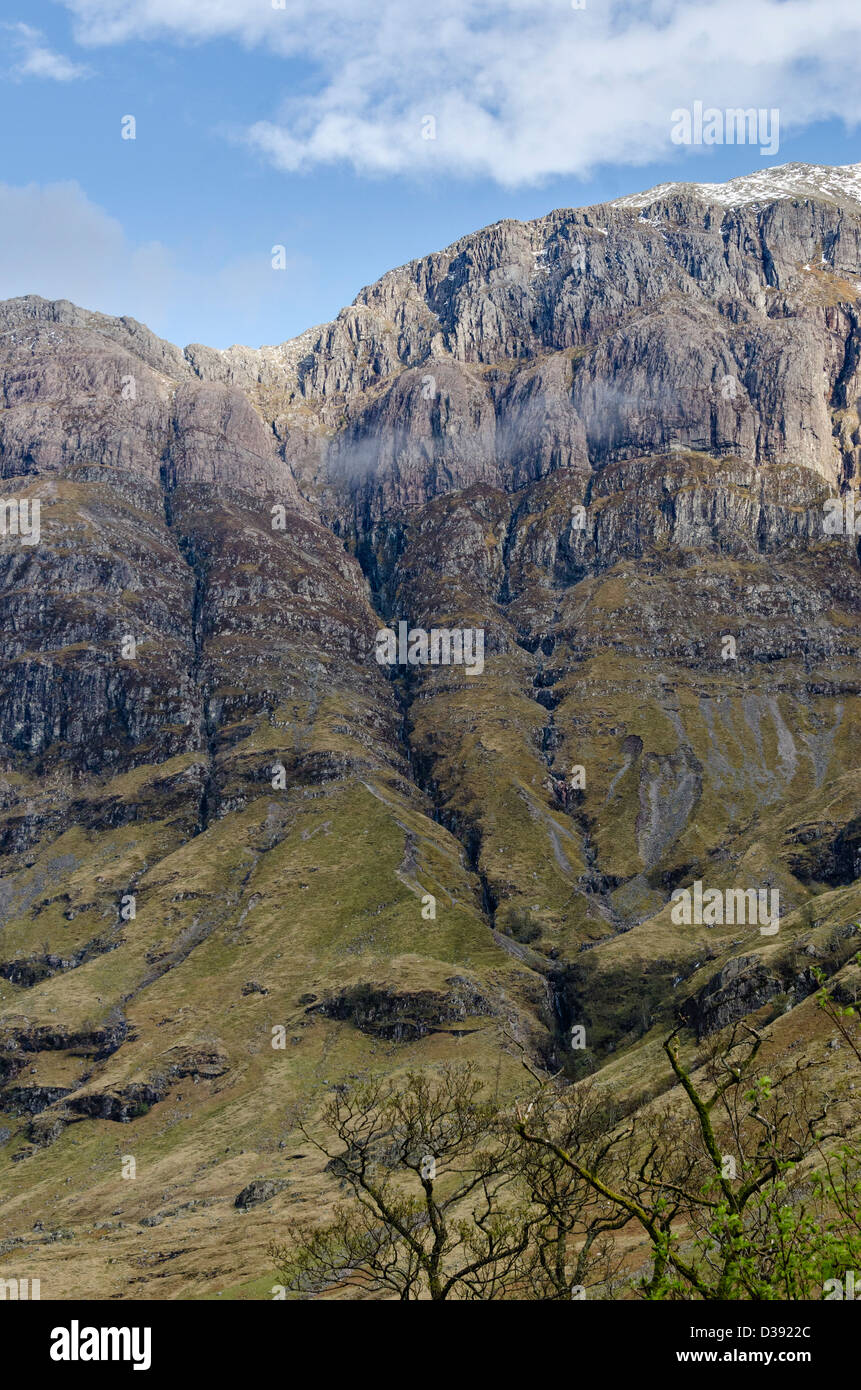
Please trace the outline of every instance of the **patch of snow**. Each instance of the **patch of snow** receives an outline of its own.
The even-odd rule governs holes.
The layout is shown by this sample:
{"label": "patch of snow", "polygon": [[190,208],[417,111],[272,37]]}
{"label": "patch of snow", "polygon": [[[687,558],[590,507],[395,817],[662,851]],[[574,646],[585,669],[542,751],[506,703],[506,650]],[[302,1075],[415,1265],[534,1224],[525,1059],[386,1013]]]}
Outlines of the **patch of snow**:
{"label": "patch of snow", "polygon": [[861,203],[861,163],[842,166],[815,165],[796,162],[738,177],[725,183],[670,182],[658,185],[649,190],[615,200],[610,206],[635,210],[645,208],[673,191],[689,193],[699,196],[705,201],[728,207],[732,207],[790,197],[850,200]]}

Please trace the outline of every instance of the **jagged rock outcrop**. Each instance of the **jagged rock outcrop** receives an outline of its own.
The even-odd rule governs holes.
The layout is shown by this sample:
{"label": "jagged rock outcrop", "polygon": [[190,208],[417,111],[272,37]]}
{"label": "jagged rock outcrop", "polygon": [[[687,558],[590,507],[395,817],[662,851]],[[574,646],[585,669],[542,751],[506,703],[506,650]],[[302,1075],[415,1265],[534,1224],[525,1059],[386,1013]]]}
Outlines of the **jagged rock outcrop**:
{"label": "jagged rock outcrop", "polygon": [[282,1190],[286,1184],[282,1180],[262,1179],[257,1179],[242,1189],[237,1195],[234,1201],[234,1206],[238,1209],[244,1211],[270,1200]]}

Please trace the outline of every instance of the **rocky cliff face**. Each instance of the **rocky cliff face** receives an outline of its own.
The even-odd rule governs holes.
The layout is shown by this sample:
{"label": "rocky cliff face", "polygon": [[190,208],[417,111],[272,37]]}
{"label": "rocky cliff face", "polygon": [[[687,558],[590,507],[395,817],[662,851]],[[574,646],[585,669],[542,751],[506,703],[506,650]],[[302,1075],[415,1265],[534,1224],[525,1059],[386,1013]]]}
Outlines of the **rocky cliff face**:
{"label": "rocky cliff face", "polygon": [[[732,186],[670,186],[611,205],[498,224],[385,276],[329,324],[275,348],[175,349],[138,324],[27,296],[0,306],[0,486],[6,503],[40,503],[38,543],[8,522],[0,543],[0,1175],[0,1235],[18,1257],[34,1199],[73,1237],[90,1292],[134,1292],[134,1241],[114,1222],[109,1270],[94,1227],[105,1212],[152,1225],[167,1200],[187,1196],[158,1229],[190,1240],[166,1268],[164,1294],[219,1288],[261,1272],[233,1198],[265,1168],[278,1201],[325,1201],[313,1153],[297,1153],[296,1121],[313,1116],[323,1089],[347,1074],[466,1055],[514,1077],[522,1046],[542,1066],[601,1067],[621,1091],[647,1087],[650,1047],[677,1015],[696,1039],[743,1016],[805,1034],[812,954],[837,973],[859,947],[859,534],[824,521],[854,515],[861,444],[861,214],[856,171],[792,168]],[[379,665],[374,634],[402,619],[417,628],[483,628],[485,667]],[[697,880],[716,890],[776,888],[782,909],[777,937],[734,922],[678,924],[670,895]],[[41,1237],[27,1256],[50,1284],[53,1257]],[[139,1179],[123,1181],[120,1154],[137,1154]],[[572,1024],[587,1027],[586,1053],[570,1052]]]}

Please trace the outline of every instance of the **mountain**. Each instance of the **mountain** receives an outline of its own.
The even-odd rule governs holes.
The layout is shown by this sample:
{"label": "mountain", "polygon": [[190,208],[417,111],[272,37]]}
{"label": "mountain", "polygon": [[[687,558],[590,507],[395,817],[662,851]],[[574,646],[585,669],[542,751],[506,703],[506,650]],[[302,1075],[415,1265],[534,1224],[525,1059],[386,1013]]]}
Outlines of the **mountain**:
{"label": "mountain", "polygon": [[861,164],[832,167],[795,162],[775,168],[769,168],[733,179],[723,184],[697,183],[670,183],[657,186],[647,191],[615,200],[613,206],[642,209],[670,191],[684,191],[721,206],[736,208],[748,204],[789,198],[823,200],[853,205],[861,201]]}
{"label": "mountain", "polygon": [[[821,1053],[830,1041],[815,1007],[813,965],[848,980],[861,937],[861,795],[859,791],[859,531],[853,529],[861,452],[861,169],[791,165],[720,185],[668,185],[610,204],[496,224],[384,276],[332,322],[276,347],[179,350],[137,323],[30,296],[0,304],[0,456],[6,533],[0,537],[0,1275],[41,1277],[43,1297],[270,1296],[265,1248],[289,1209],[323,1213],[339,1188],[297,1126],[312,1124],[327,1089],[347,1077],[470,1057],[505,1089],[519,1086],[522,1064],[598,1075],[629,1107],[661,1087],[661,1040],[680,1017],[692,1063],[702,1040],[742,1016],[762,1024],[769,1049]],[[381,665],[376,634],[403,621],[412,628],[484,631],[484,665]],[[693,885],[779,894],[780,928],[674,922],[672,892]],[[269,1197],[251,1215],[233,1201],[258,1178]],[[572,1025],[586,1027],[586,1050],[571,1051]],[[25,526],[38,500],[39,540]]]}

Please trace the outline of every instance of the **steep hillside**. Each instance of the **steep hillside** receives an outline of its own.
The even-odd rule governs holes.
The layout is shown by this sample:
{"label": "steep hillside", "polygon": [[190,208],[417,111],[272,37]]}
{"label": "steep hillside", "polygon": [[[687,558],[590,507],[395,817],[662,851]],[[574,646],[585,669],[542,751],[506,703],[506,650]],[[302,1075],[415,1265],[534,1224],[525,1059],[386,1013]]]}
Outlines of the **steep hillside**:
{"label": "steep hillside", "polygon": [[[497,224],[383,277],[331,323],[277,347],[178,350],[136,323],[29,296],[0,305],[0,470],[5,501],[40,503],[40,536],[0,535],[0,1274],[42,1277],[43,1296],[184,1297],[269,1288],[264,1247],[289,1204],[322,1211],[337,1189],[296,1126],[312,1120],[328,1088],[345,1077],[469,1056],[507,1089],[518,1084],[522,1048],[538,1067],[594,1070],[631,1104],[654,1089],[660,1040],[679,1013],[688,1025],[688,1047],[741,1016],[764,1024],[773,1047],[826,1048],[810,964],[838,975],[861,945],[861,780],[858,773],[861,526],[851,529],[861,456],[861,170],[790,166],[722,186],[673,184],[608,205]],[[484,667],[379,664],[375,634],[404,620],[413,628],[483,629]],[[780,926],[674,922],[672,891],[694,885],[779,893]],[[273,1196],[246,1215],[232,1201],[258,1176],[273,1180]],[[569,1048],[572,1024],[586,1025],[587,1049]],[[851,526],[833,531],[836,500]]]}

